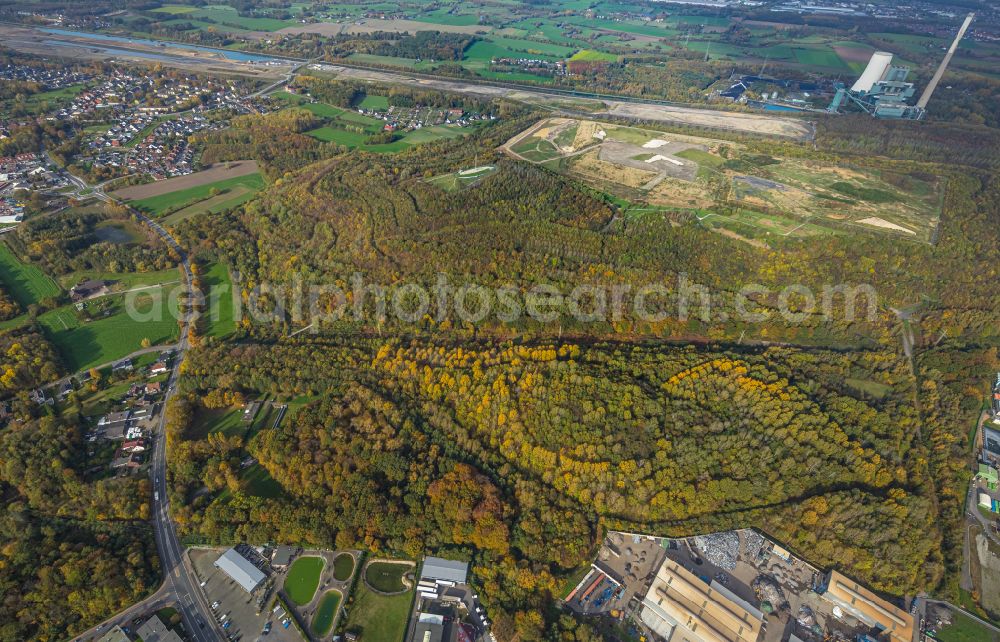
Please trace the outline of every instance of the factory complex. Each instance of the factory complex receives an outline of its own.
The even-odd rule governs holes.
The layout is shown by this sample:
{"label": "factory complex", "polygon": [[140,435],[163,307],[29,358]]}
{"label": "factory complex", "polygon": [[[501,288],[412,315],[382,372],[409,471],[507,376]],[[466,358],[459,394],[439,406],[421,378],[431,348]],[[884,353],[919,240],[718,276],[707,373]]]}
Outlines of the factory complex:
{"label": "factory complex", "polygon": [[746,529],[678,539],[610,531],[588,573],[563,600],[565,605],[582,616],[610,617],[631,629],[636,638],[668,642],[917,642],[922,627],[915,603],[910,611],[835,570],[823,571],[792,555],[789,551],[754,530]]}

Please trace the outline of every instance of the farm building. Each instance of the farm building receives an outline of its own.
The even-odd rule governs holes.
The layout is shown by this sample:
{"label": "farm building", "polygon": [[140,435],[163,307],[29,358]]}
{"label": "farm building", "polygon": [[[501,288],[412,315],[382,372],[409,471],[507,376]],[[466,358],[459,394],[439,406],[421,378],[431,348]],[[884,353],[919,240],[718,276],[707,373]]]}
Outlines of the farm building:
{"label": "farm building", "polygon": [[452,582],[456,584],[465,584],[467,580],[468,568],[468,563],[435,557],[425,557],[420,579],[432,582]]}
{"label": "farm building", "polygon": [[214,564],[228,575],[248,593],[252,593],[265,579],[265,574],[244,557],[237,552],[233,547],[223,553]]}
{"label": "farm building", "polygon": [[76,302],[97,296],[103,296],[109,292],[108,286],[108,282],[101,280],[86,280],[74,286],[70,292],[71,301]]}
{"label": "farm building", "polygon": [[759,611],[739,598],[716,582],[709,585],[674,561],[668,559],[661,565],[642,602],[641,618],[652,630],[665,639],[692,642],[755,642],[760,634],[764,616]]}

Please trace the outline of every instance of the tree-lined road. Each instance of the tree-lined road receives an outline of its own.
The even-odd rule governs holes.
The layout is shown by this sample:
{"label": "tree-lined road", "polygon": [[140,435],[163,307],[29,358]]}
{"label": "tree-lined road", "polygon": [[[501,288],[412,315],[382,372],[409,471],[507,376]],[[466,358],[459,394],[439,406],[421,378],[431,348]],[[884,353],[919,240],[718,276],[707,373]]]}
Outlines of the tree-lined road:
{"label": "tree-lined road", "polygon": [[[166,425],[166,406],[175,393],[181,365],[188,347],[187,326],[190,321],[191,310],[185,306],[182,326],[172,369],[166,384],[166,389],[153,441],[153,455],[150,473],[153,481],[152,523],[164,581],[156,593],[79,636],[77,640],[94,640],[113,625],[130,626],[133,619],[171,604],[178,610],[190,639],[196,642],[212,642],[225,639],[193,572],[187,564],[184,549],[177,537],[175,526],[170,516],[166,479],[167,446]],[[135,217],[153,230],[176,252],[184,272],[185,287],[190,290],[192,275],[188,258],[174,238],[160,225],[139,212],[130,210]],[[97,186],[92,195],[106,202],[116,202]],[[75,177],[78,185],[84,182]]]}

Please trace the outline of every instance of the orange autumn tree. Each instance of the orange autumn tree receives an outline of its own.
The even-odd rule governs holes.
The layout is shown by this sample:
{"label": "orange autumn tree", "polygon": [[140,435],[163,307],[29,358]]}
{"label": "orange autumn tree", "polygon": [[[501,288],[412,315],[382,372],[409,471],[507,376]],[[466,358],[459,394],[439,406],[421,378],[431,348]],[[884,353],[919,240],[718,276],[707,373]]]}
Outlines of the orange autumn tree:
{"label": "orange autumn tree", "polygon": [[501,499],[499,491],[488,478],[469,465],[458,463],[455,468],[430,485],[427,492],[430,502],[429,511],[444,532],[449,532],[455,544],[472,544],[478,548],[505,554],[509,547],[508,527],[503,518],[509,509]]}

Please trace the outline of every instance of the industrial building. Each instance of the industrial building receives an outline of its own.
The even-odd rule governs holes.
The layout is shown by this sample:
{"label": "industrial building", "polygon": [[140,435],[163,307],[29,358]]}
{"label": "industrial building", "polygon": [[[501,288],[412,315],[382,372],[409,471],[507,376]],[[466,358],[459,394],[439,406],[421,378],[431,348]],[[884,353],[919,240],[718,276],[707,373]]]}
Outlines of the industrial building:
{"label": "industrial building", "polygon": [[246,591],[251,593],[266,579],[266,575],[252,563],[233,548],[230,548],[222,554],[213,565],[222,570]]}
{"label": "industrial building", "polygon": [[[421,613],[418,618],[413,631],[412,642],[444,642],[445,621],[443,616],[429,613]],[[456,636],[448,636],[453,639]]]}
{"label": "industrial building", "polygon": [[971,12],[966,17],[948,51],[915,105],[908,104],[915,93],[914,83],[907,82],[910,68],[892,65],[893,53],[881,51],[874,52],[862,74],[849,89],[840,84],[833,100],[827,110],[834,113],[841,111],[841,107],[850,102],[876,118],[920,120],[925,116],[927,105],[975,15]]}
{"label": "industrial building", "polygon": [[914,617],[908,612],[877,596],[870,590],[836,571],[830,571],[817,591],[824,598],[834,604],[834,615],[840,617],[848,615],[877,632],[879,638],[889,642],[913,642],[915,625]]}
{"label": "industrial building", "polygon": [[982,459],[987,463],[995,465],[1000,464],[1000,430],[992,423],[984,423],[982,430]]}
{"label": "industrial building", "polygon": [[995,417],[1000,418],[1000,373],[998,373],[992,390],[991,407],[992,412]]}
{"label": "industrial building", "polygon": [[422,567],[420,580],[428,582],[460,584],[467,584],[468,563],[435,557],[426,557]]}
{"label": "industrial building", "polygon": [[715,581],[710,584],[688,571],[675,561],[667,559],[659,568],[642,602],[640,618],[652,631],[669,642],[755,642],[760,637],[764,614]]}

